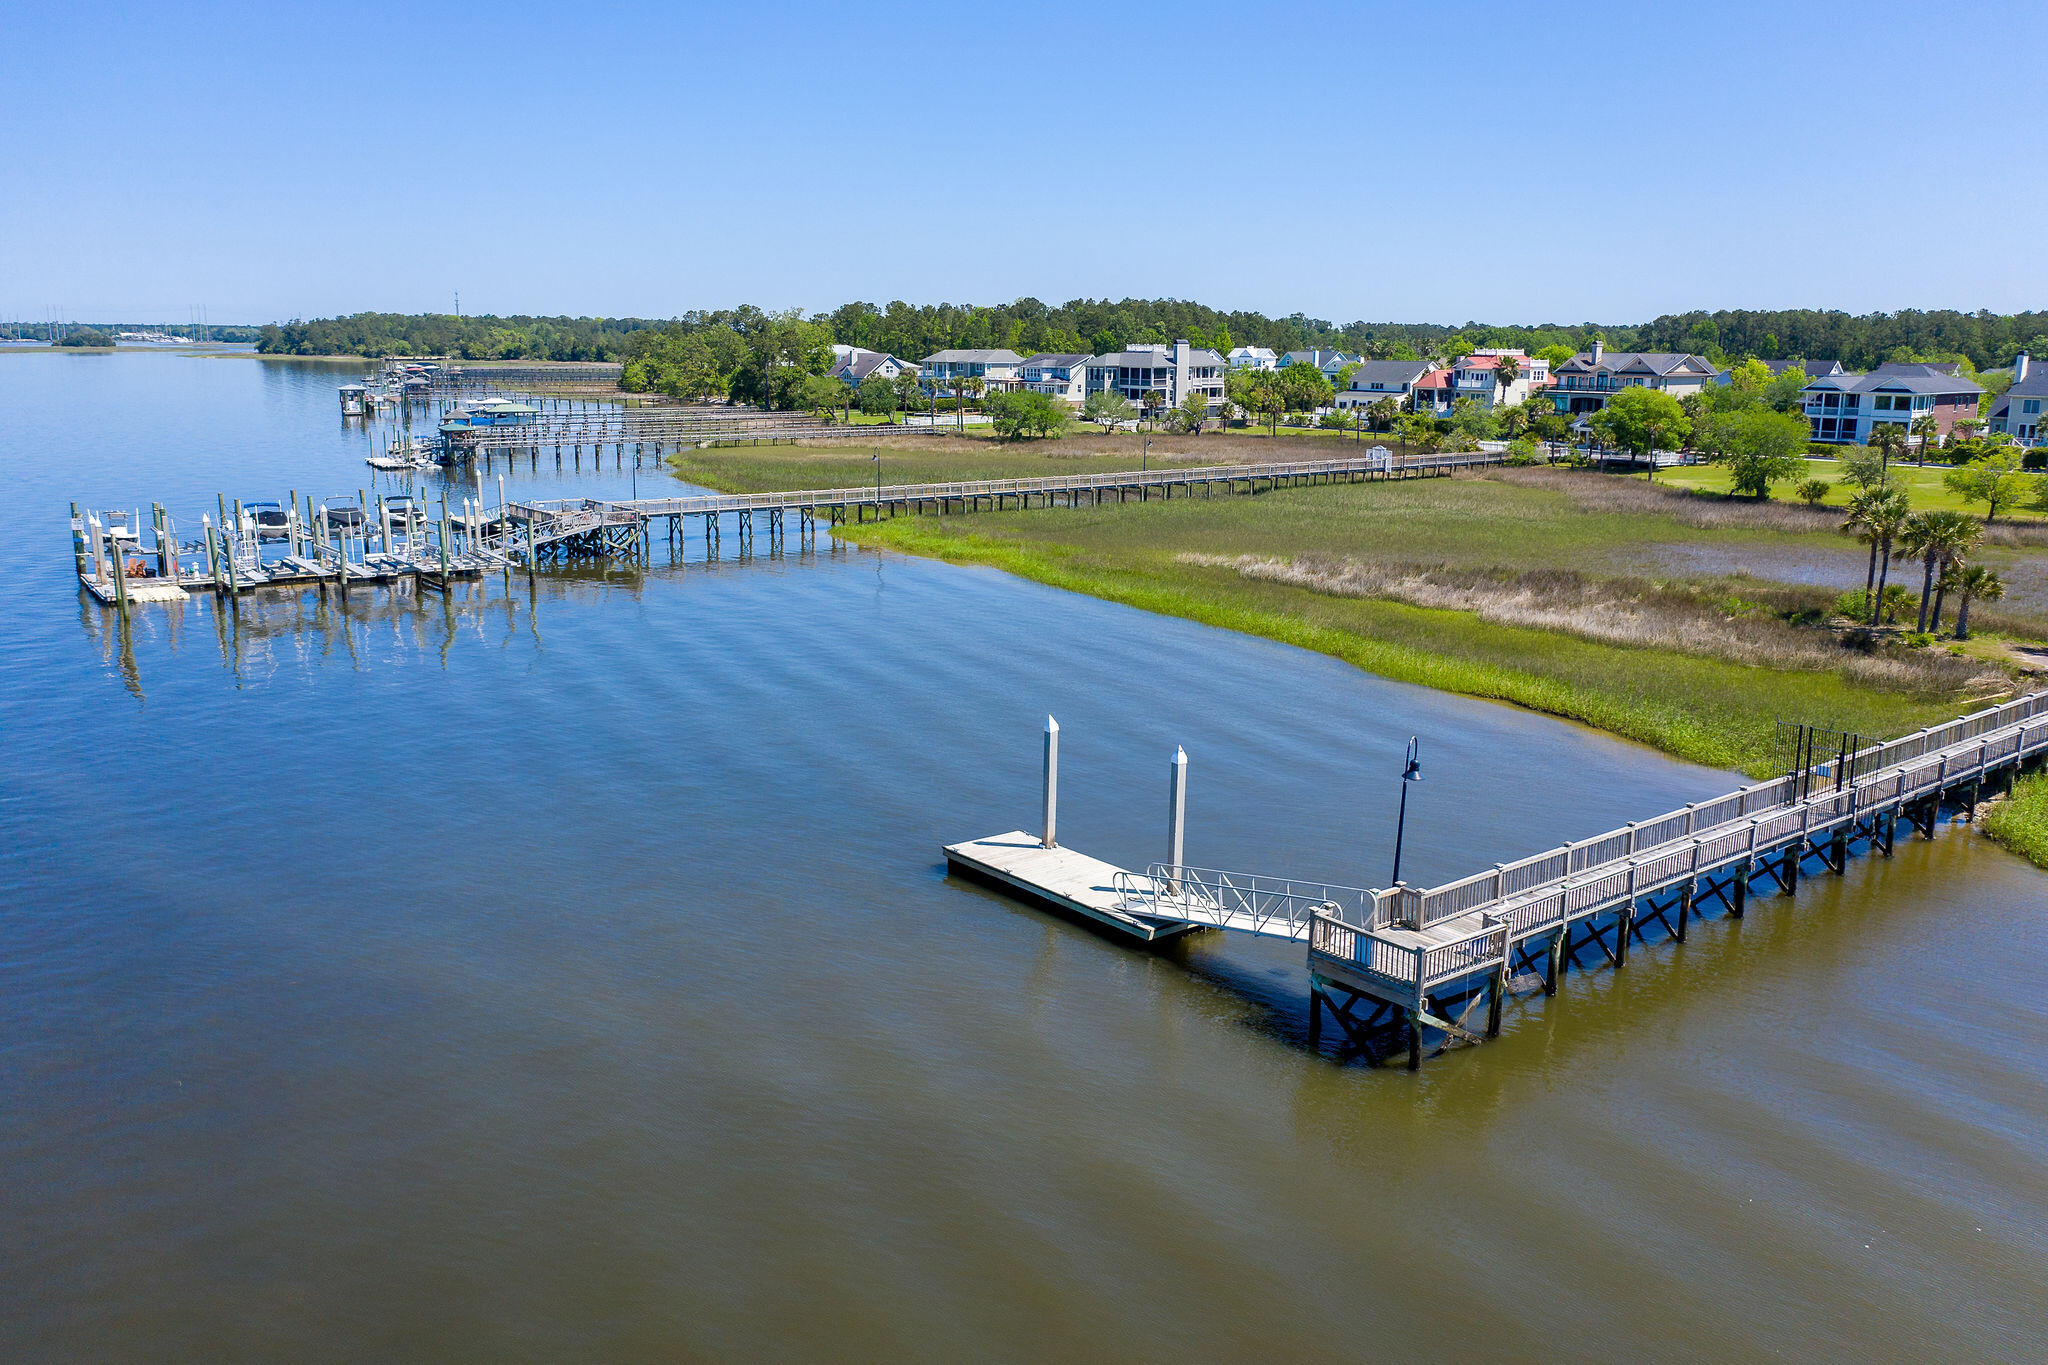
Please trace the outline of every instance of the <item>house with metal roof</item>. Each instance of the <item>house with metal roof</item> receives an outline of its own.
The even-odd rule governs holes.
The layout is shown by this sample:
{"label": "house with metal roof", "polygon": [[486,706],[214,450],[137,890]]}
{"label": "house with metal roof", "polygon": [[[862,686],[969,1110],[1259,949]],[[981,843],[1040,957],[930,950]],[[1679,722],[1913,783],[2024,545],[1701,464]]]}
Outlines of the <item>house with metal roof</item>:
{"label": "house with metal roof", "polygon": [[1087,389],[1087,369],[1093,357],[1085,353],[1039,353],[1023,359],[1019,374],[1021,389],[1038,392],[1078,405],[1084,400]]}
{"label": "house with metal roof", "polygon": [[1926,364],[1888,365],[1868,374],[1841,373],[1818,378],[1805,385],[1803,411],[1810,424],[1811,440],[1824,443],[1866,444],[1871,430],[1879,424],[1910,425],[1921,416],[1933,416],[1941,439],[1945,439],[1958,421],[1975,416],[1982,389],[1975,383]]}
{"label": "house with metal roof", "polygon": [[1598,340],[1589,351],[1581,352],[1557,367],[1549,393],[1560,414],[1586,414],[1600,410],[1614,394],[1630,387],[1646,387],[1670,393],[1677,398],[1696,393],[1717,381],[1718,368],[1701,355],[1678,353],[1609,353]]}
{"label": "house with metal roof", "polygon": [[1019,373],[1024,358],[1010,349],[947,349],[933,354],[921,362],[923,378],[947,392],[954,391],[959,382],[971,377],[981,379],[988,391],[1015,389],[1019,383]]}
{"label": "house with metal roof", "polygon": [[1369,407],[1379,401],[1391,399],[1399,409],[1408,410],[1415,387],[1433,368],[1429,362],[1418,360],[1379,360],[1362,362],[1353,370],[1349,386],[1335,394],[1333,404],[1340,410]]}
{"label": "house with metal roof", "polygon": [[1253,369],[1270,371],[1278,368],[1278,358],[1275,352],[1269,348],[1254,346],[1239,346],[1231,350],[1227,357],[1229,366],[1234,369]]}
{"label": "house with metal roof", "polygon": [[2015,358],[2013,383],[1996,401],[1988,417],[1988,427],[1991,431],[2002,432],[2030,445],[2048,443],[2048,421],[2044,421],[2044,410],[2048,410],[2048,367],[2037,369],[2031,365],[2029,354],[2021,353]]}
{"label": "house with metal roof", "polygon": [[1122,351],[1093,357],[1087,363],[1086,393],[1111,390],[1136,403],[1144,404],[1147,394],[1163,394],[1165,406],[1179,406],[1191,392],[1203,394],[1212,404],[1223,400],[1226,358],[1210,348],[1194,348],[1184,339],[1168,345],[1156,344],[1133,346]]}

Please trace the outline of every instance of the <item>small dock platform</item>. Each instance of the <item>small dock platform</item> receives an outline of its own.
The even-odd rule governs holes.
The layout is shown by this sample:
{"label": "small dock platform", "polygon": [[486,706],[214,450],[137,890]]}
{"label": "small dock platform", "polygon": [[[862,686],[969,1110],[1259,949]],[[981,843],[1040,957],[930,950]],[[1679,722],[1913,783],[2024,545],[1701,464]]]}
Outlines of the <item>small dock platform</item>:
{"label": "small dock platform", "polygon": [[1039,836],[1021,831],[1008,833],[946,846],[944,851],[950,869],[1000,886],[1035,901],[1097,923],[1140,941],[1153,942],[1175,937],[1207,926],[1150,915],[1126,908],[1126,898],[1116,883],[1131,876],[1126,870],[1068,848],[1044,846]]}

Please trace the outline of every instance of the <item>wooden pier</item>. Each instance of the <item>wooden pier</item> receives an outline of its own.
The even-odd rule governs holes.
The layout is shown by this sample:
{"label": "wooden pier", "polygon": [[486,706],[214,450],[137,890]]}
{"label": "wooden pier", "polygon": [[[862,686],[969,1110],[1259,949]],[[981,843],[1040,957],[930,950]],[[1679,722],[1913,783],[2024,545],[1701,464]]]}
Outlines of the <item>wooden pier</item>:
{"label": "wooden pier", "polygon": [[[1886,743],[1814,750],[1789,774],[1432,888],[1369,889],[1185,866],[1177,856],[1137,872],[1066,854],[1052,839],[1057,752],[1048,745],[1046,836],[1012,833],[945,847],[949,866],[1150,943],[1168,927],[1215,928],[1305,943],[1312,1046],[1320,1048],[1325,1017],[1343,1034],[1342,1051],[1374,1058],[1404,1054],[1413,1069],[1433,1047],[1479,1042],[1499,1034],[1504,999],[1519,993],[1556,994],[1570,968],[1626,966],[1632,945],[1685,940],[1694,925],[1717,914],[1740,919],[1758,888],[1791,896],[1810,870],[1840,875],[1858,849],[1890,857],[1900,821],[1932,838],[1944,808],[1973,815],[1985,792],[2048,754],[2048,692],[2040,692]],[[1168,847],[1180,849],[1177,797]]]}
{"label": "wooden pier", "polygon": [[[152,546],[147,549],[124,513],[72,510],[73,554],[80,581],[96,598],[122,606],[179,591],[234,595],[259,588],[384,582],[407,578],[431,587],[489,572],[584,560],[644,561],[650,553],[650,523],[665,519],[672,544],[680,544],[686,518],[701,517],[706,544],[718,546],[729,519],[743,551],[752,547],[759,517],[772,550],[783,545],[792,512],[799,543],[814,543],[817,525],[909,513],[956,513],[1058,506],[1076,507],[1232,491],[1253,493],[1294,486],[1434,476],[1500,462],[1500,454],[1484,452],[1399,459],[1378,446],[1347,459],[1149,469],[1103,474],[627,500],[588,499],[507,501],[501,486],[496,507],[486,504],[480,476],[475,497],[444,505],[436,518],[406,501],[394,507],[380,497],[300,503],[295,493],[274,528],[259,527],[243,504],[217,499],[216,517],[202,516],[199,537],[186,540],[160,504],[151,506]],[[265,558],[262,546],[282,541],[288,552]]]}

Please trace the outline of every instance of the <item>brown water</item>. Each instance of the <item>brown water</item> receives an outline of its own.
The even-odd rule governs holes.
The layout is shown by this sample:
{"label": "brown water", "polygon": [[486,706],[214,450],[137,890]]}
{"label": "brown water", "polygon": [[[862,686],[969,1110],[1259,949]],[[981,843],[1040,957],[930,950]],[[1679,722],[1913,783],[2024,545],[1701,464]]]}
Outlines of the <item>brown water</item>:
{"label": "brown water", "polygon": [[[1426,762],[1407,855],[1430,881],[1719,790],[1732,781],[1537,716],[1384,683],[1322,658],[974,571],[862,553],[479,585],[446,602],[384,594],[140,612],[126,641],[65,585],[65,499],[202,502],[356,484],[367,439],[333,418],[333,374],[241,360],[0,356],[0,393],[23,449],[47,451],[81,410],[120,417],[65,465],[14,462],[0,513],[26,546],[0,587],[0,1228],[0,1356],[19,1358],[1397,1357],[1524,1356],[2040,1359],[2048,1355],[2048,879],[1959,827],[1774,898],[1509,1010],[1504,1038],[1405,1074],[1310,1055],[1300,948],[1209,935],[1149,956],[942,875],[939,844],[1030,822],[1042,713],[1063,720],[1065,841],[1126,863],[1157,856],[1166,755],[1190,748],[1190,857],[1260,870],[1382,880],[1400,747],[1420,733]],[[515,488],[616,492],[628,472],[520,471]]]}

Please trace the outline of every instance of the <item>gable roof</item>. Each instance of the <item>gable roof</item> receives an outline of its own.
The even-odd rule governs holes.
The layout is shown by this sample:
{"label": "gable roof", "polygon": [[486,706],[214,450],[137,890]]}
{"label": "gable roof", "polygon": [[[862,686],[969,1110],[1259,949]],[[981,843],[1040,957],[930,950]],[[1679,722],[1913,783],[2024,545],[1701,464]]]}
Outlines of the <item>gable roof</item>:
{"label": "gable roof", "polygon": [[1684,371],[1710,379],[1718,370],[1701,356],[1685,353],[1644,353],[1604,352],[1596,364],[1590,352],[1581,352],[1557,368],[1558,373],[1599,373],[1645,372],[1662,377]]}
{"label": "gable roof", "polygon": [[1070,368],[1088,363],[1093,357],[1086,353],[1039,353],[1028,357],[1022,362],[1025,367],[1065,367]]}
{"label": "gable roof", "polygon": [[830,375],[849,379],[856,383],[864,379],[888,362],[893,361],[903,369],[915,372],[919,367],[887,353],[855,349],[853,353],[841,359],[830,371]]}
{"label": "gable roof", "polygon": [[1789,359],[1763,362],[1774,378],[1794,369],[1800,369],[1810,380],[1844,372],[1844,368],[1839,361]]}
{"label": "gable roof", "polygon": [[2030,363],[2027,375],[2011,384],[2007,390],[2008,394],[2030,397],[2048,396],[2048,363],[2037,367]]}
{"label": "gable roof", "polygon": [[1377,382],[1384,389],[1411,386],[1431,369],[1426,361],[1380,360],[1363,362],[1353,371],[1350,388],[1354,390],[1369,389]]}

